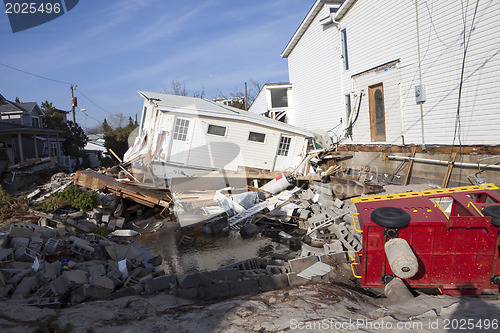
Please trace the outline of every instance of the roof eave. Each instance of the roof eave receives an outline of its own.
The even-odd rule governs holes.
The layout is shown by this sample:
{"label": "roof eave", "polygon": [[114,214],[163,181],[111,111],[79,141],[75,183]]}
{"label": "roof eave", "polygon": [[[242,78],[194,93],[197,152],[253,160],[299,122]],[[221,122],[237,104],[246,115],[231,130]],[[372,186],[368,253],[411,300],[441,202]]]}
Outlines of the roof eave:
{"label": "roof eave", "polygon": [[309,25],[320,9],[322,4],[324,4],[325,0],[317,0],[313,5],[304,19],[293,35],[290,40],[281,54],[281,58],[287,58],[294,48],[298,41],[302,36]]}
{"label": "roof eave", "polygon": [[357,0],[345,0],[344,2],[336,13],[334,19],[336,21],[340,21],[354,4]]}

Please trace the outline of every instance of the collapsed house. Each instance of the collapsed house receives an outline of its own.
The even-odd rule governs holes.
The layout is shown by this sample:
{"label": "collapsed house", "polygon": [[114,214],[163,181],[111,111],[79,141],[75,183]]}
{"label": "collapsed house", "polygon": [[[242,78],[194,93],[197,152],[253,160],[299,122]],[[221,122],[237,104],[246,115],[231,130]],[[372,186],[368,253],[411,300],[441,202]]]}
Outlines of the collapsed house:
{"label": "collapsed house", "polygon": [[155,177],[164,179],[176,176],[189,176],[221,170],[235,171],[253,168],[271,171],[277,170],[292,171],[300,165],[307,147],[308,137],[313,137],[312,133],[287,124],[245,111],[198,98],[140,91],[139,93],[144,99],[143,109],[139,131],[133,145],[126,153],[124,157],[125,162],[140,164],[150,166]]}

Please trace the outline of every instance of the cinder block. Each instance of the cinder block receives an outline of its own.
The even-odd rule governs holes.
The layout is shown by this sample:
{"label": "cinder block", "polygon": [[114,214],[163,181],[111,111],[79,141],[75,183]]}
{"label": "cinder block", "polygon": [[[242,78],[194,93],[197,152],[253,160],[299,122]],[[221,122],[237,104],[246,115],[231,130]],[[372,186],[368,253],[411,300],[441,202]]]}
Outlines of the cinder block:
{"label": "cinder block", "polygon": [[125,218],[124,217],[120,217],[116,219],[115,227],[116,226],[118,228],[123,228],[123,226],[125,222]]}
{"label": "cinder block", "polygon": [[266,268],[266,274],[269,275],[277,275],[289,273],[289,265],[288,267],[284,266],[272,265],[267,265]]}
{"label": "cinder block", "polygon": [[15,253],[15,256],[16,260],[26,262],[32,262],[34,261],[36,256],[37,256],[37,253],[31,249],[24,247],[20,247],[22,248],[17,249]]}
{"label": "cinder block", "polygon": [[287,276],[289,285],[292,286],[303,285],[311,282],[312,281],[297,275],[299,273],[288,273]]}
{"label": "cinder block", "polygon": [[90,244],[91,243],[87,240],[79,237],[73,236],[71,236],[67,239],[69,240],[69,244],[72,245],[76,243],[79,244],[81,244],[89,246]]}
{"label": "cinder block", "polygon": [[61,270],[61,265],[60,261],[55,261],[55,262],[48,264],[47,263],[44,267],[42,264],[41,269],[48,278],[53,279],[57,278],[60,274]]}
{"label": "cinder block", "polygon": [[94,265],[87,268],[87,269],[89,276],[99,275],[100,276],[106,275],[106,269],[104,265],[102,264],[98,265]]}
{"label": "cinder block", "polygon": [[277,275],[273,275],[263,276],[258,279],[260,288],[261,291],[265,291],[281,289],[285,288],[289,286],[288,279],[286,274],[281,274]]}
{"label": "cinder block", "polygon": [[95,299],[102,299],[107,298],[111,295],[112,290],[95,285],[83,285],[85,286],[85,290],[88,298]]}
{"label": "cinder block", "polygon": [[230,283],[231,293],[231,294],[235,296],[238,295],[244,295],[255,294],[260,292],[260,287],[259,282],[257,278],[252,278],[254,279],[245,279],[237,281]]}
{"label": "cinder block", "polygon": [[331,254],[319,256],[320,261],[327,264],[332,265],[342,263],[346,263],[349,261],[348,258],[348,253],[346,252],[340,252],[342,253]]}
{"label": "cinder block", "polygon": [[72,244],[70,248],[70,251],[76,254],[81,255],[85,257],[90,257],[95,251],[96,250],[92,247],[91,246],[76,242]]}
{"label": "cinder block", "polygon": [[210,273],[211,272],[203,271],[205,272],[201,272],[197,273],[197,277],[199,286],[204,286],[213,284],[214,282]]}
{"label": "cinder block", "polygon": [[70,287],[70,283],[66,275],[61,275],[60,277],[53,281],[50,285],[50,287],[53,293],[58,296],[65,294],[68,291]]}
{"label": "cinder block", "polygon": [[12,298],[23,298],[29,295],[33,289],[35,281],[35,277],[24,277],[17,287],[13,294]]}
{"label": "cinder block", "polygon": [[41,298],[32,298],[26,301],[25,305],[31,306],[35,306],[41,308],[48,308],[57,309],[61,307],[61,305],[60,301],[58,297],[43,297]]}
{"label": "cinder block", "polygon": [[46,242],[44,246],[44,251],[45,253],[50,255],[55,253],[56,250],[58,245],[59,245],[59,240],[53,238],[49,238]]}
{"label": "cinder block", "polygon": [[[175,295],[178,297],[188,299],[194,299],[198,298],[198,287],[193,287],[191,288],[179,288],[175,289]],[[208,287],[204,287],[202,288],[206,288]]]}
{"label": "cinder block", "polygon": [[67,277],[70,284],[75,285],[81,285],[86,284],[88,283],[87,274],[85,271],[79,270],[69,270],[63,272],[63,275]]}
{"label": "cinder block", "polygon": [[111,219],[111,215],[107,214],[103,215],[102,216],[101,221],[104,223],[109,223],[110,219]]}
{"label": "cinder block", "polygon": [[34,227],[18,224],[11,224],[9,232],[10,237],[15,238],[21,237],[24,238],[30,238],[34,231]]}
{"label": "cinder block", "polygon": [[178,286],[183,289],[194,288],[198,287],[199,285],[198,279],[196,274],[189,274],[185,275],[182,275],[177,277]]}
{"label": "cinder block", "polygon": [[342,243],[340,240],[336,240],[329,244],[324,244],[323,249],[324,247],[325,254],[332,254],[344,252],[343,248]]}
{"label": "cinder block", "polygon": [[2,249],[4,248],[0,249],[0,262],[5,261],[15,260],[14,259],[14,255],[12,249]]}
{"label": "cinder block", "polygon": [[177,280],[175,275],[162,275],[164,276],[157,277],[146,281],[145,286],[145,291],[150,294],[172,288],[172,286],[176,286]]}
{"label": "cinder block", "polygon": [[114,285],[114,289],[123,284],[122,277],[122,273],[116,269],[117,270],[112,270],[107,273],[106,276],[107,277],[112,280],[112,281]]}
{"label": "cinder block", "polygon": [[198,289],[198,298],[206,300],[212,300],[221,299],[229,297],[234,294],[231,288],[231,284],[227,282],[222,282],[216,284],[201,286]]}
{"label": "cinder block", "polygon": [[225,282],[233,282],[237,280],[239,275],[239,273],[237,269],[222,269],[218,270],[210,271],[210,275],[214,283]]}
{"label": "cinder block", "polygon": [[299,258],[290,260],[289,262],[292,272],[300,272],[317,262],[320,260],[317,256],[311,256],[309,257]]}
{"label": "cinder block", "polygon": [[110,292],[113,291],[114,287],[113,281],[110,278],[103,276],[94,275],[89,278],[90,285],[110,290]]}
{"label": "cinder block", "polygon": [[15,251],[16,250],[22,247],[28,247],[29,245],[29,238],[21,237],[16,237],[11,239],[11,244]]}
{"label": "cinder block", "polygon": [[132,287],[124,287],[126,288],[121,288],[115,292],[111,295],[111,298],[115,299],[116,298],[132,296],[138,295],[140,293],[137,293],[136,288]]}
{"label": "cinder block", "polygon": [[114,218],[110,218],[109,222],[108,223],[107,228],[110,230],[114,230],[116,226],[116,219]]}

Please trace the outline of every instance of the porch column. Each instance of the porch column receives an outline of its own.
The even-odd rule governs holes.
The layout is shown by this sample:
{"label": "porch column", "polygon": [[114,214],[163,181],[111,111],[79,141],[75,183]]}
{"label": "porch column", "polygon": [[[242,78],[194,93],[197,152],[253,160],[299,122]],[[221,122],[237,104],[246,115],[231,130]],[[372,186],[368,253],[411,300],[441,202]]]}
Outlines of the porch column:
{"label": "porch column", "polygon": [[47,135],[46,138],[48,153],[48,157],[51,157],[51,153],[50,144],[49,135]]}
{"label": "porch column", "polygon": [[25,161],[24,159],[24,155],[22,142],[22,138],[21,133],[18,133],[18,143],[20,158],[20,162],[24,162]]}
{"label": "porch column", "polygon": [[38,159],[39,157],[38,151],[37,136],[35,132],[34,136],[34,140],[35,154],[35,158]]}
{"label": "porch column", "polygon": [[59,134],[57,132],[56,137],[56,148],[57,160],[59,163],[61,158],[60,145],[59,138]]}

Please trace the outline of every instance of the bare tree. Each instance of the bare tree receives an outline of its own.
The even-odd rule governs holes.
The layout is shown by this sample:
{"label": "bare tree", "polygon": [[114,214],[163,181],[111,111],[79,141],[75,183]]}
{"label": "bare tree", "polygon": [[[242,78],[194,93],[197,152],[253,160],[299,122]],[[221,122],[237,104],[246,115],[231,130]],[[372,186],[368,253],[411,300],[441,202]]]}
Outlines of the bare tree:
{"label": "bare tree", "polygon": [[171,81],[171,89],[164,88],[164,93],[182,96],[188,96],[188,91],[186,87],[185,83],[183,83],[178,80],[175,79]]}
{"label": "bare tree", "polygon": [[263,87],[263,85],[257,81],[253,79],[250,78],[249,81],[250,83],[248,88],[247,86],[247,99],[248,107],[250,107],[253,103],[257,97]]}
{"label": "bare tree", "polygon": [[203,85],[202,88],[199,92],[198,90],[194,91],[192,96],[194,97],[201,98],[203,99],[205,96],[205,89]]}
{"label": "bare tree", "polygon": [[109,125],[114,129],[118,128],[123,126],[126,120],[126,118],[124,114],[122,113],[115,113],[110,116]]}
{"label": "bare tree", "polygon": [[94,127],[86,128],[85,131],[87,135],[97,134],[101,134],[104,133],[104,129],[103,129],[101,124],[95,126]]}

